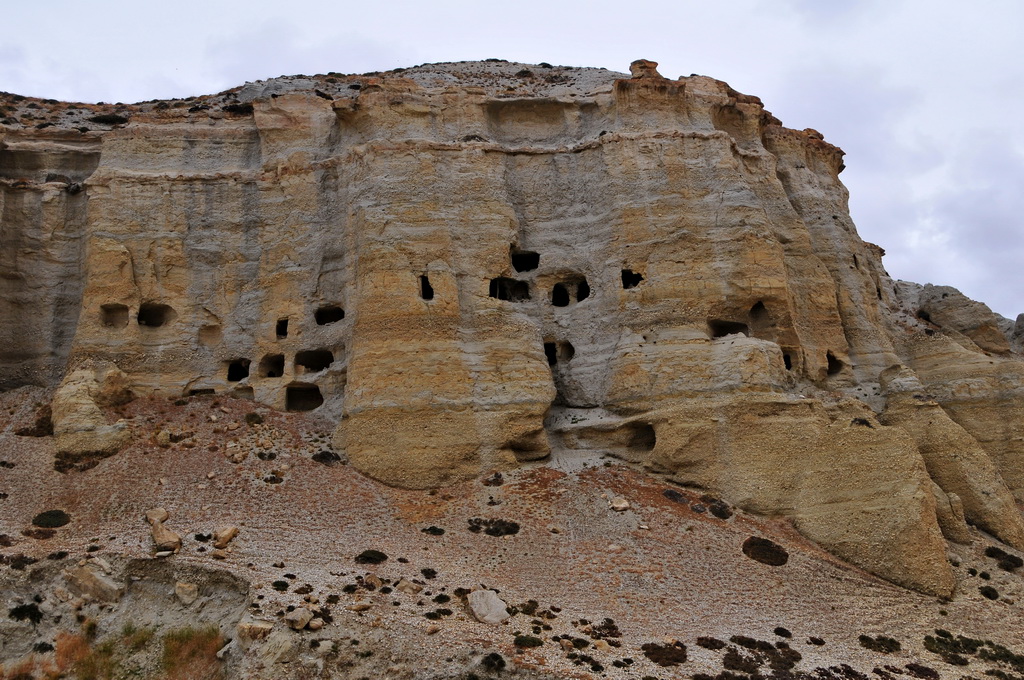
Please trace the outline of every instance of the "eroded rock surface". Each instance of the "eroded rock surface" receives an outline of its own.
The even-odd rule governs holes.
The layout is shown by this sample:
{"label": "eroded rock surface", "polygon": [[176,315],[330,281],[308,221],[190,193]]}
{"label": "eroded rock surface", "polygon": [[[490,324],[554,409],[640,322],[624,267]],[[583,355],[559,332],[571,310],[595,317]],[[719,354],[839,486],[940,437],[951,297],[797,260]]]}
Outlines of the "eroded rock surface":
{"label": "eroded rock surface", "polygon": [[1014,501],[1024,499],[1024,371],[1018,327],[951,289],[893,282],[882,267],[882,249],[858,238],[840,179],[843,153],[816,131],[786,129],[755,98],[705,76],[664,79],[653,62],[640,60],[631,74],[497,62],[429,65],[384,74],[264,80],[183,106],[162,103],[83,109],[51,104],[55,124],[28,127],[14,118],[0,128],[0,206],[3,234],[0,386],[61,384],[52,406],[59,451],[114,452],[130,434],[102,410],[114,394],[182,396],[224,391],[288,411],[316,411],[336,421],[333,446],[362,472],[388,484],[415,489],[432,488],[572,451],[602,451],[712,491],[745,510],[789,517],[802,533],[843,558],[900,584],[945,597],[955,588],[938,519],[957,537],[957,513],[1017,548],[1024,546],[1024,523]]}

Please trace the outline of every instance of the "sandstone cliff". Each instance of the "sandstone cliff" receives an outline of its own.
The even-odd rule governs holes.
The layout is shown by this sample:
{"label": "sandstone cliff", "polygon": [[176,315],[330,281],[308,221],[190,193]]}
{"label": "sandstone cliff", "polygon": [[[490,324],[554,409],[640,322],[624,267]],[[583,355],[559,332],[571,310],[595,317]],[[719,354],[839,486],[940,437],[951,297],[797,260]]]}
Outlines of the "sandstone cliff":
{"label": "sandstone cliff", "polygon": [[[955,587],[936,511],[962,503],[963,518],[1015,548],[1024,549],[1024,523],[1016,502],[1024,499],[1024,372],[1018,328],[951,289],[892,282],[881,265],[883,250],[858,238],[840,179],[843,153],[814,130],[787,130],[754,98],[703,75],[670,80],[641,60],[631,74],[496,62],[429,65],[381,74],[280,78],[193,100],[120,106],[43,104],[7,95],[0,133],[0,386],[64,384],[57,395],[88,394],[86,360],[114,364],[137,396],[228,393],[289,411],[317,411],[335,422],[334,447],[362,472],[391,486],[428,489],[546,458],[599,451],[639,464],[688,486],[714,491],[746,511],[789,518],[801,533],[842,558],[901,585],[947,597]],[[950,538],[964,539],[954,513],[942,511]]]}

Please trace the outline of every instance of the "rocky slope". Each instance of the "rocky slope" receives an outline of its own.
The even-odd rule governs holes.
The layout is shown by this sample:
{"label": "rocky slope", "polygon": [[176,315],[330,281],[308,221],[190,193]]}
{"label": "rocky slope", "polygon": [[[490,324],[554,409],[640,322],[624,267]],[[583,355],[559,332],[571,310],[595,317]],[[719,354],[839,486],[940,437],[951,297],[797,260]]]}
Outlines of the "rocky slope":
{"label": "rocky slope", "polygon": [[[860,240],[847,212],[841,151],[813,130],[787,130],[754,98],[708,77],[662,78],[653,62],[635,61],[631,74],[496,61],[428,65],[381,74],[278,78],[191,100],[120,105],[76,105],[0,94],[0,386],[8,390],[4,446],[10,451],[0,526],[16,555],[46,554],[42,541],[113,535],[104,567],[13,569],[20,598],[32,598],[20,571],[69,593],[105,573],[108,631],[155,606],[131,584],[203,581],[188,539],[167,565],[143,559],[152,545],[142,512],[163,506],[192,532],[219,506],[219,523],[259,522],[244,563],[228,553],[204,595],[218,600],[209,617],[240,645],[242,613],[285,555],[294,554],[321,600],[339,575],[353,576],[350,554],[326,574],[316,559],[340,545],[423,551],[453,570],[447,588],[503,587],[595,622],[610,616],[637,646],[648,629],[684,640],[668,623],[680,611],[706,610],[687,631],[700,636],[761,636],[780,603],[814,628],[832,624],[799,589],[818,593],[884,632],[885,608],[917,607],[937,595],[964,630],[1018,648],[988,607],[1016,612],[1015,596],[988,603],[968,580],[985,547],[1013,557],[1024,547],[1021,328],[950,288],[893,282],[883,270],[881,248]],[[675,570],[673,547],[692,541],[675,517],[657,532],[647,517],[681,512],[709,552],[721,549],[724,590],[782,588],[762,605],[745,601],[723,615],[714,579],[689,581],[704,562],[691,556]],[[533,534],[473,543],[421,542],[421,518],[494,519],[495,507],[532,517]],[[428,677],[495,671],[472,651],[511,642],[467,643],[483,625],[463,616],[444,646],[461,649],[458,663],[431,657]],[[735,542],[767,535],[808,560],[806,579],[772,569],[754,573]],[[404,664],[429,644],[399,605],[374,621],[412,636],[377,641]],[[298,644],[281,622],[227,670],[256,675],[259,655]],[[869,658],[856,643],[801,650],[803,671]],[[77,529],[39,540],[29,520],[52,505],[71,512]],[[496,472],[515,479],[486,505],[479,482]],[[921,640],[935,620],[905,611],[900,628]],[[642,649],[614,673],[658,676]],[[15,636],[4,658],[22,658],[38,640]],[[615,605],[595,594],[616,584],[630,593]],[[688,672],[718,672],[702,650]],[[291,668],[326,667],[323,649]],[[620,495],[632,507],[625,515],[601,507]],[[381,573],[392,581],[416,576],[411,566]],[[576,670],[544,656],[548,675]],[[858,568],[923,595],[881,586]],[[1011,568],[1001,592],[1020,588]],[[830,629],[855,642],[853,625]],[[191,622],[188,606],[169,618]],[[525,651],[516,669],[537,663]],[[698,504],[728,517],[692,512]]]}

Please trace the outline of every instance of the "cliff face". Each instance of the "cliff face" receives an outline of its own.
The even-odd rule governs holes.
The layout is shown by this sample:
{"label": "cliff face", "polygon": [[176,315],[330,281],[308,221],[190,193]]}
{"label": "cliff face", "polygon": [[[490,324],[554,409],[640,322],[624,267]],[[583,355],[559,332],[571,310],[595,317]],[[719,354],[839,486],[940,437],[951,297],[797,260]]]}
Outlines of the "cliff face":
{"label": "cliff face", "polygon": [[1021,334],[986,308],[950,290],[893,283],[882,268],[882,250],[859,239],[848,213],[841,152],[814,130],[786,130],[753,98],[705,76],[665,80],[650,62],[635,62],[632,74],[491,62],[430,65],[387,74],[278,79],[185,103],[156,102],[120,108],[51,106],[0,128],[1,385],[54,384],[82,361],[117,365],[136,395],[228,392],[292,412],[317,409],[337,422],[333,443],[359,470],[390,485],[425,489],[543,458],[600,450],[719,494],[746,510],[789,517],[801,532],[839,556],[897,583],[942,596],[954,589],[942,532],[961,537],[962,518],[1024,549],[1024,524],[1014,498],[1024,499]]}

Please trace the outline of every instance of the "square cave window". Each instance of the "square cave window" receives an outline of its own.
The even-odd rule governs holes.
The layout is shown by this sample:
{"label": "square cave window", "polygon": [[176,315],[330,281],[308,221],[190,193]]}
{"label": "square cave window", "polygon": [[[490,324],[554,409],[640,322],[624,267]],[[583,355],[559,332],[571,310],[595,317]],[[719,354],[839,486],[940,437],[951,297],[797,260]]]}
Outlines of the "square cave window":
{"label": "square cave window", "polygon": [[334,305],[328,305],[317,309],[314,316],[317,325],[326,325],[334,323],[344,319],[344,311],[340,306]]}
{"label": "square cave window", "polygon": [[708,321],[708,326],[709,332],[712,338],[721,338],[731,334],[736,334],[749,335],[749,329],[747,324],[725,320],[720,320],[717,319]]}
{"label": "square cave window", "polygon": [[278,339],[282,339],[287,338],[288,334],[288,329],[289,319],[287,317],[277,320],[275,330],[276,336]]}
{"label": "square cave window", "polygon": [[286,387],[286,410],[294,412],[311,411],[322,405],[324,400],[319,388],[315,385],[302,383],[294,383]]}
{"label": "square cave window", "polygon": [[489,297],[500,300],[516,302],[530,300],[529,287],[526,282],[504,277],[499,277],[491,280],[489,287]]}
{"label": "square cave window", "polygon": [[228,364],[227,379],[230,382],[237,382],[249,377],[250,369],[250,359],[242,359],[231,360]]}
{"label": "square cave window", "polygon": [[329,367],[334,362],[334,355],[330,350],[322,349],[308,350],[298,352],[295,356],[295,366],[311,373],[322,371]]}
{"label": "square cave window", "polygon": [[125,304],[107,304],[101,305],[101,321],[103,326],[111,328],[123,328],[127,326],[129,319],[129,309]]}
{"label": "square cave window", "polygon": [[177,318],[177,314],[173,308],[168,305],[150,302],[145,302],[140,307],[137,316],[137,321],[140,326],[155,327],[160,327],[172,321]]}
{"label": "square cave window", "polygon": [[264,356],[261,360],[258,367],[258,376],[264,378],[279,378],[283,376],[285,364],[285,358],[283,354],[270,354]]}
{"label": "square cave window", "polygon": [[517,251],[513,250],[511,253],[511,263],[515,272],[524,272],[536,270],[539,265],[540,257],[539,253],[528,251]]}

